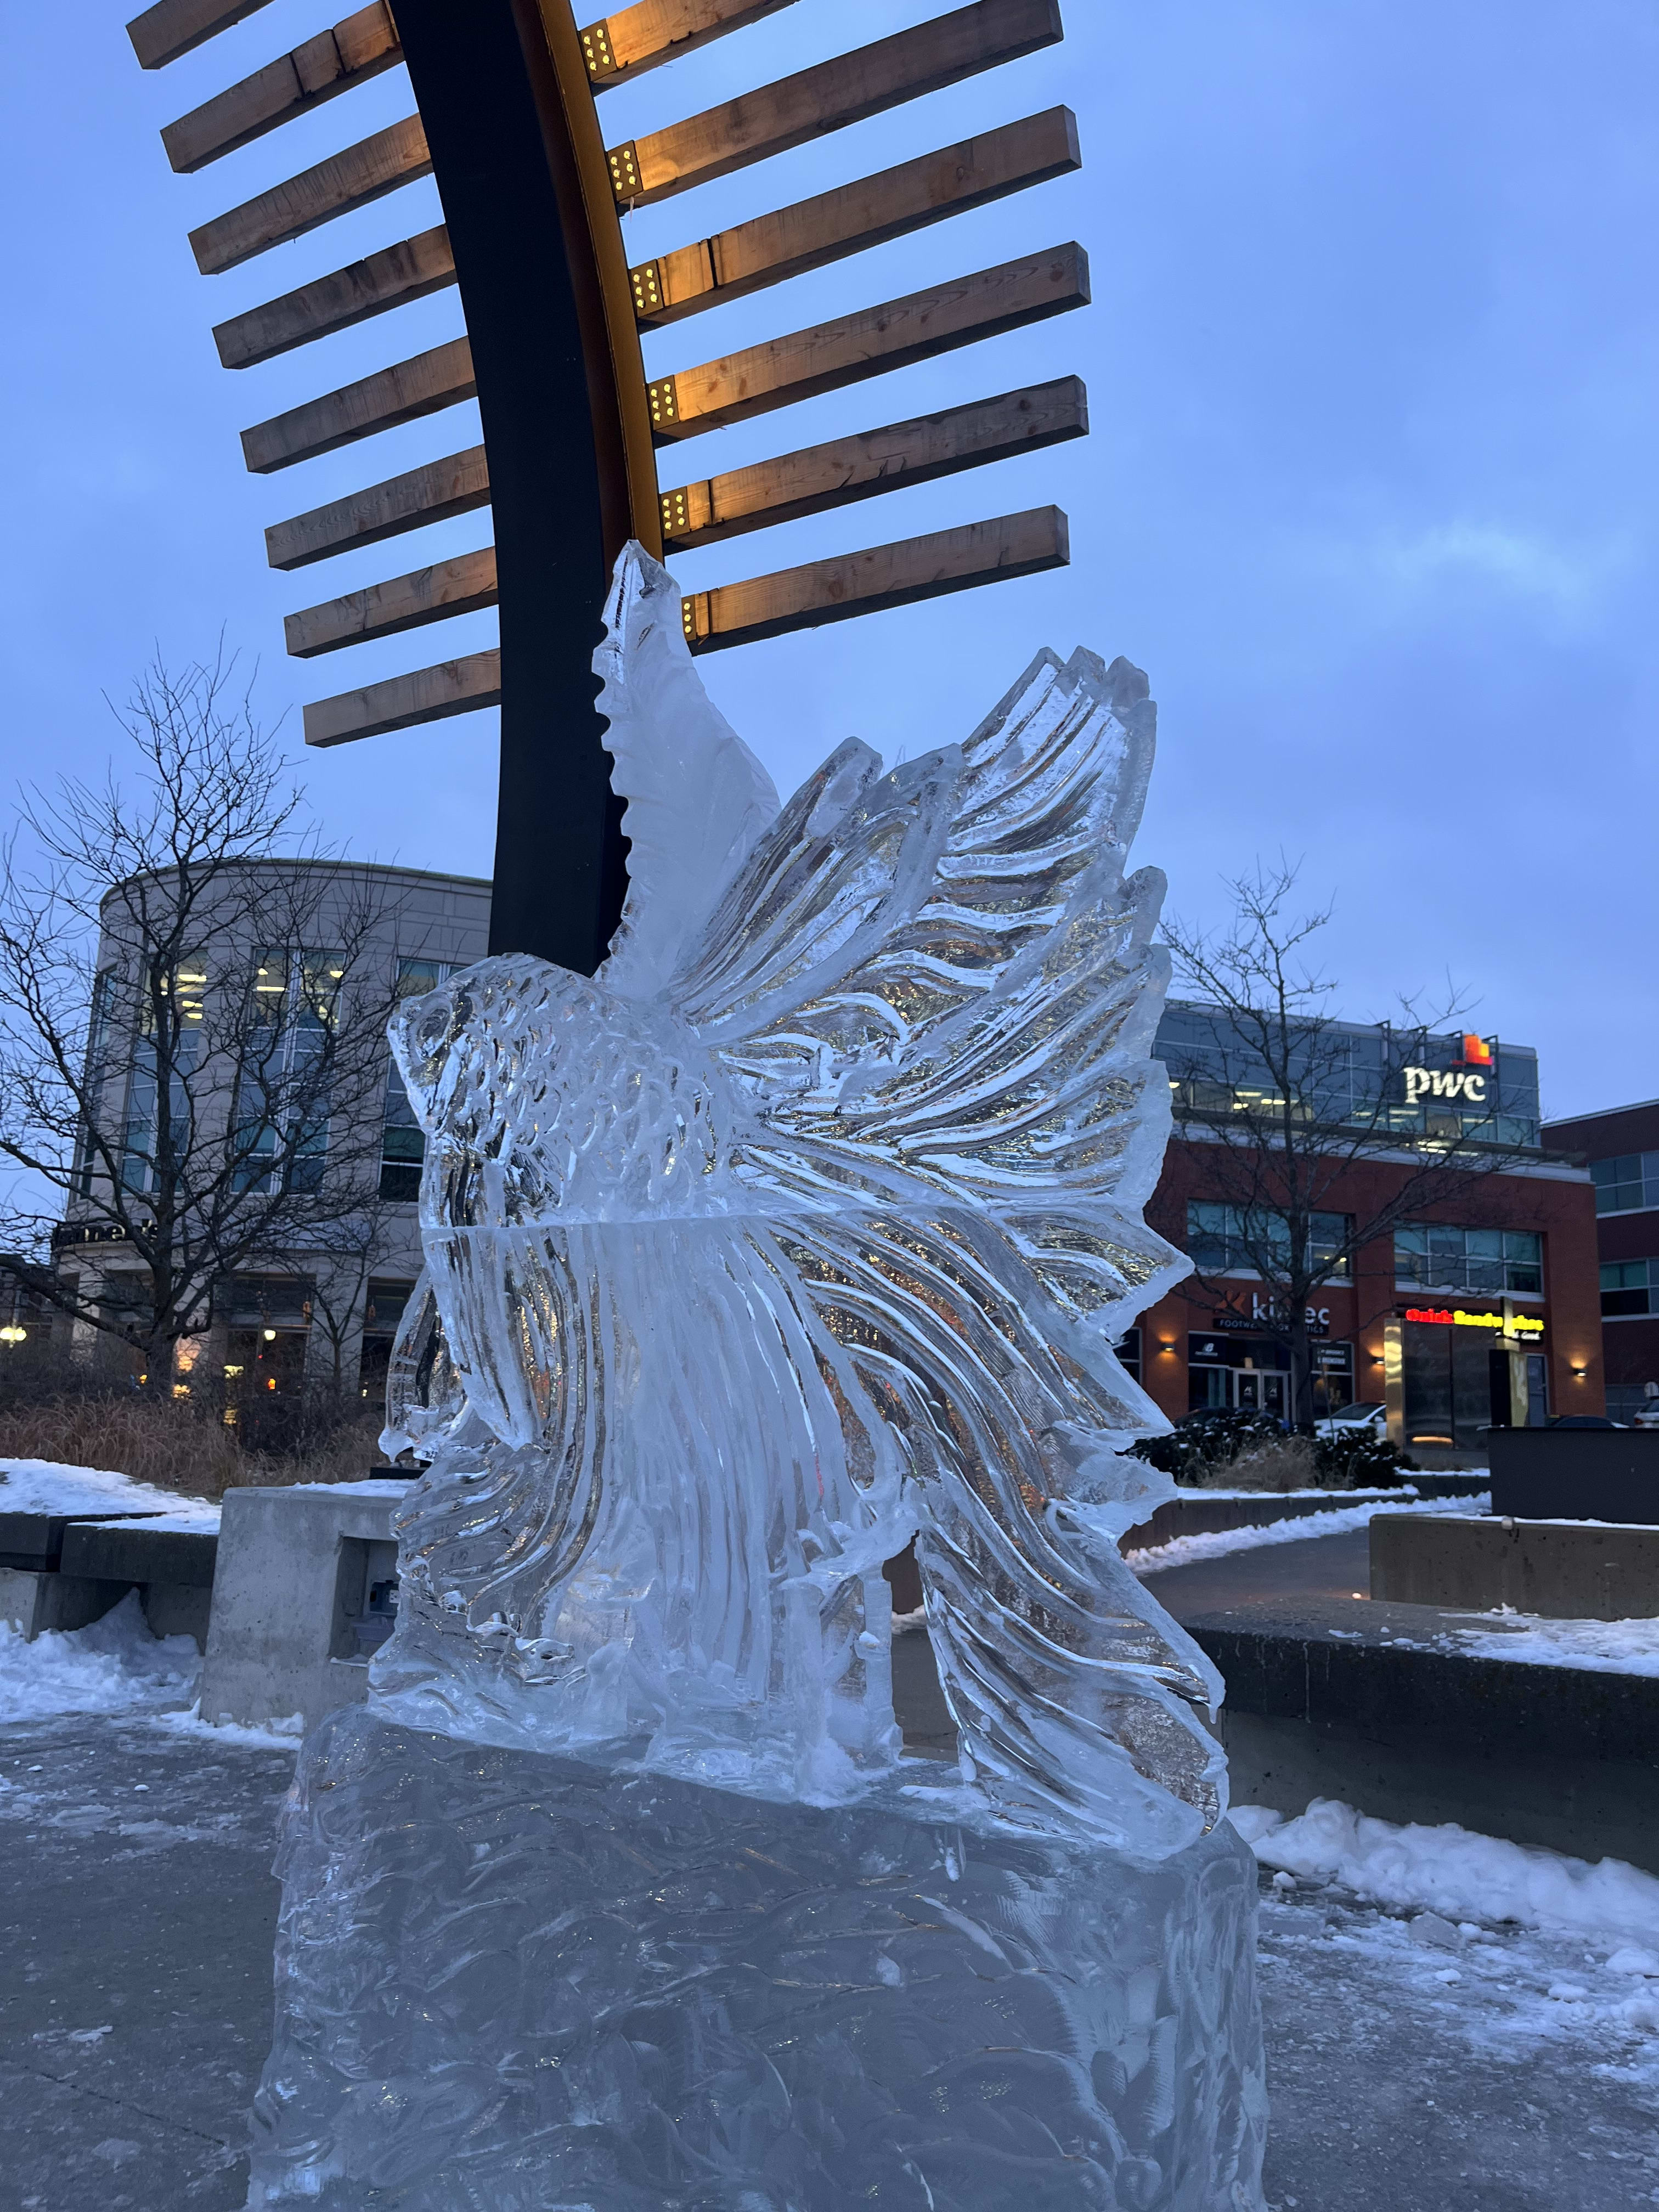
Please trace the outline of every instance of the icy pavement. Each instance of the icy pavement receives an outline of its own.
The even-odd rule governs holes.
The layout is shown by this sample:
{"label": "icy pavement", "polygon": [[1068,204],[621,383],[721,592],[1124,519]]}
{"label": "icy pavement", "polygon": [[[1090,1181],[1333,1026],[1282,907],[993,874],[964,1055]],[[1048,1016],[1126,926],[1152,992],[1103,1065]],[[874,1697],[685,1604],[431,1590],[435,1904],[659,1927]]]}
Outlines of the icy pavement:
{"label": "icy pavement", "polygon": [[[1239,1820],[1263,1861],[1262,1968],[1273,2112],[1267,2177],[1274,2212],[1607,2212],[1659,2203],[1659,1880],[1605,1861],[1596,1867],[1449,1828],[1401,1829],[1322,1804],[1293,1822],[1247,1810]],[[194,1647],[138,1642],[138,1624],[113,1617],[72,1636],[0,1643],[0,1686],[14,1718],[0,1727],[0,2100],[8,2119],[0,2204],[15,2212],[230,2212],[244,2204],[246,2112],[270,2041],[276,1887],[269,1871],[277,1808],[292,1770],[281,1739],[202,1727],[192,1717]]]}
{"label": "icy pavement", "polygon": [[[1601,1944],[1386,1910],[1336,1884],[1280,1874],[1263,1894],[1260,1949],[1272,2104],[1267,2172],[1274,2212],[1614,2212],[1659,2203],[1659,2038],[1631,2018],[1632,1992],[1659,1988]],[[1639,2001],[1659,2021],[1659,1997]]]}

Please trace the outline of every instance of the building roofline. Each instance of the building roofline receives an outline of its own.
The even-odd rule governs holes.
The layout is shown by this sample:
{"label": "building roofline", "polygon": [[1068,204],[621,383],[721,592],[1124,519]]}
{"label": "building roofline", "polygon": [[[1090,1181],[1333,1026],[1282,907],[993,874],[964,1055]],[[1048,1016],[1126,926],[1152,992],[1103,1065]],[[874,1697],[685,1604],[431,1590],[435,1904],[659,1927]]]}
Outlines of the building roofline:
{"label": "building roofline", "polygon": [[1659,1108],[1659,1097],[1574,1115],[1553,1115],[1541,1120],[1540,1127],[1547,1129],[1571,1127],[1583,1122],[1613,1117],[1620,1115]]}
{"label": "building roofline", "polygon": [[[326,859],[274,855],[230,859],[214,864],[215,874],[248,870],[309,870],[323,874],[379,878],[423,884],[434,884],[493,893],[493,879],[351,859]],[[137,872],[110,886],[100,897],[100,908],[130,884],[161,880],[173,870],[161,867]]]}

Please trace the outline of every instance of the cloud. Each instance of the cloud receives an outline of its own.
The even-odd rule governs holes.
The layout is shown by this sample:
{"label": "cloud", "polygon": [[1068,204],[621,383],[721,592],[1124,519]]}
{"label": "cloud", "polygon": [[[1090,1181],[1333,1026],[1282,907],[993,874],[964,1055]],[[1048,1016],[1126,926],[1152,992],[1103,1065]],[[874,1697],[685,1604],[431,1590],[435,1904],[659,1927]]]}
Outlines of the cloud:
{"label": "cloud", "polygon": [[1492,524],[1460,520],[1435,526],[1410,537],[1390,536],[1375,545],[1375,562],[1391,580],[1410,591],[1439,588],[1461,579],[1496,586],[1513,595],[1544,600],[1561,613],[1582,614],[1598,596],[1607,580],[1626,560],[1627,548],[1615,543],[1575,550],[1544,537]]}

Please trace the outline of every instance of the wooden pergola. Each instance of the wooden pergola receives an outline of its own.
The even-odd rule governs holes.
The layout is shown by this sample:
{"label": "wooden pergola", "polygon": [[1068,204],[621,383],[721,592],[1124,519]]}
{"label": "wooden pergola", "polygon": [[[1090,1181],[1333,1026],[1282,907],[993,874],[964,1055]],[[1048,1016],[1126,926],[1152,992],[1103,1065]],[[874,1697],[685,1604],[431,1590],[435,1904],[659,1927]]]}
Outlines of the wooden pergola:
{"label": "wooden pergola", "polygon": [[[161,135],[173,168],[189,173],[403,62],[418,111],[197,228],[190,240],[203,273],[221,272],[431,173],[446,221],[217,325],[223,364],[239,370],[458,283],[468,333],[252,426],[241,436],[248,469],[271,473],[476,396],[485,441],[274,524],[265,533],[270,565],[293,570],[489,504],[494,544],[295,611],[285,622],[289,652],[310,658],[495,605],[501,643],[307,705],[306,741],[325,747],[499,703],[502,736],[492,950],[532,951],[586,973],[599,964],[622,908],[627,863],[590,666],[610,568],[630,537],[663,557],[1085,434],[1085,387],[1071,376],[795,451],[708,479],[688,478],[673,450],[703,434],[1086,304],[1086,256],[1068,242],[647,380],[640,335],[1079,167],[1073,113],[1054,106],[630,265],[623,227],[629,213],[1058,41],[1059,0],[981,0],[636,138],[607,145],[599,112],[606,90],[802,0],[647,0],[580,28],[566,0],[375,0],[171,124]],[[684,599],[684,631],[695,652],[717,650],[1065,563],[1066,517],[1045,506],[746,579]],[[258,11],[267,0],[160,0],[128,27],[140,63],[155,70]]]}

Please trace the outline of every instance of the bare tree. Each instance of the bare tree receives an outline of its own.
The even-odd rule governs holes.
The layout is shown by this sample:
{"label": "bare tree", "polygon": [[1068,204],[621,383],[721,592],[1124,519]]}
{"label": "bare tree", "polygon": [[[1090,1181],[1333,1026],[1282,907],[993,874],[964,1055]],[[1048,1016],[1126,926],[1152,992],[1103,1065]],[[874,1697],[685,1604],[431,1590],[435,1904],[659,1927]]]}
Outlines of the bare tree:
{"label": "bare tree", "polygon": [[346,1352],[352,1336],[362,1325],[369,1283],[383,1268],[409,1265],[409,1236],[404,1212],[374,1196],[353,1214],[329,1225],[323,1251],[311,1239],[290,1248],[289,1257],[297,1269],[304,1269],[309,1286],[313,1337],[325,1346],[330,1370],[322,1382],[337,1401],[343,1403],[347,1395]]}
{"label": "bare tree", "polygon": [[355,1217],[376,1199],[386,1018],[395,1000],[384,948],[397,920],[379,879],[354,874],[307,822],[303,799],[223,660],[175,676],[154,667],[118,715],[137,756],[137,789],[64,779],[52,796],[24,794],[0,887],[0,1157],[14,1168],[10,1200],[0,1206],[0,1270],[25,1276],[65,1316],[134,1347],[155,1389],[171,1382],[178,1343],[204,1328],[216,1287]]}
{"label": "bare tree", "polygon": [[[1176,1050],[1169,1064],[1182,1133],[1203,1141],[1203,1187],[1224,1213],[1224,1231],[1195,1239],[1196,1279],[1212,1294],[1225,1295],[1221,1276],[1241,1267],[1262,1279],[1260,1328],[1288,1352],[1295,1425],[1310,1428],[1315,1411],[1311,1311],[1324,1283],[1349,1275],[1362,1248],[1450,1203],[1479,1223],[1482,1181],[1533,1156],[1530,1147],[1498,1122],[1487,1073],[1435,1067],[1439,1035],[1462,1011],[1453,989],[1432,1012],[1403,1001],[1401,1019],[1362,1032],[1333,1013],[1334,981],[1308,964],[1310,943],[1330,920],[1331,908],[1295,915],[1289,910],[1298,871],[1283,863],[1228,882],[1235,914],[1226,930],[1205,933],[1165,920],[1176,983],[1199,1001],[1203,1040]],[[1381,1164],[1395,1170],[1389,1176],[1355,1172]]]}

